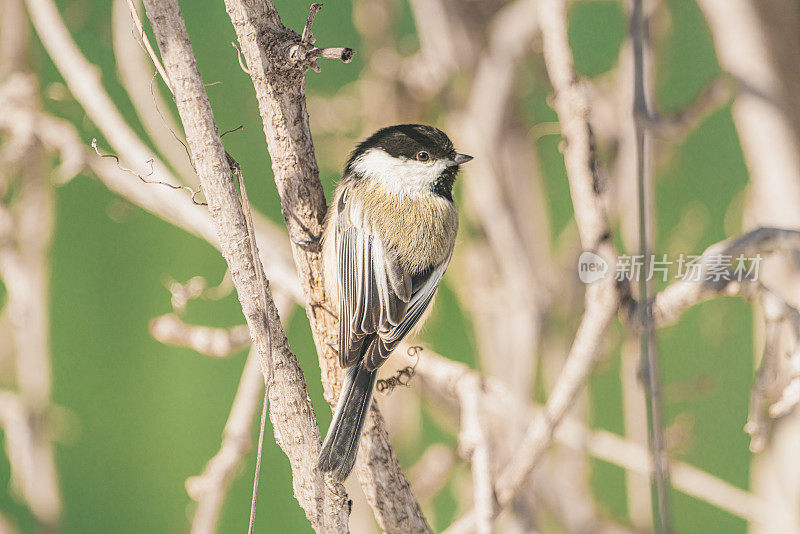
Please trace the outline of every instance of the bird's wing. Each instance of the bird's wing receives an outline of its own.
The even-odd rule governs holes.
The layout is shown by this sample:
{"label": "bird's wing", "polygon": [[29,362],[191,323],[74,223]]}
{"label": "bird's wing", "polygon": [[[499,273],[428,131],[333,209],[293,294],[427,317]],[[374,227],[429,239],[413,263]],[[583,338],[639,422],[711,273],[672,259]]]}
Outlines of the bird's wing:
{"label": "bird's wing", "polygon": [[379,367],[420,319],[431,301],[451,258],[449,256],[446,261],[422,276],[414,280],[411,298],[408,304],[405,315],[399,324],[378,332],[378,338],[370,345],[364,357],[366,368],[371,370]]}
{"label": "bird's wing", "polygon": [[[419,320],[432,299],[451,258],[424,274],[413,277],[404,271],[393,252],[385,248],[380,238],[372,230],[370,222],[366,220],[360,206],[345,192],[338,201],[337,234],[337,245],[339,260],[340,366],[348,367],[358,362],[362,355],[368,369],[373,370],[380,366]],[[377,334],[376,339],[365,340],[371,334]],[[368,347],[362,346],[366,342],[370,343]]]}
{"label": "bird's wing", "polygon": [[364,218],[361,208],[347,196],[349,191],[345,191],[339,201],[336,233],[339,270],[339,358],[341,367],[348,367],[356,363],[362,355],[362,346],[367,336],[384,331],[390,331],[404,321],[409,303],[412,298],[412,278],[402,270],[394,254],[384,248],[380,238],[374,233],[368,220]]}

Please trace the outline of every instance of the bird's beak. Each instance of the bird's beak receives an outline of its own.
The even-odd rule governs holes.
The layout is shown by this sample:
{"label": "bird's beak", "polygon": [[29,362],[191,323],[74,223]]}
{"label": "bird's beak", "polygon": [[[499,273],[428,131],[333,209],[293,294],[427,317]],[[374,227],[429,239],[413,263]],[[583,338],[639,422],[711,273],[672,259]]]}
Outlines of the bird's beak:
{"label": "bird's beak", "polygon": [[468,162],[473,159],[473,156],[458,153],[453,159],[453,162],[457,165],[459,165]]}

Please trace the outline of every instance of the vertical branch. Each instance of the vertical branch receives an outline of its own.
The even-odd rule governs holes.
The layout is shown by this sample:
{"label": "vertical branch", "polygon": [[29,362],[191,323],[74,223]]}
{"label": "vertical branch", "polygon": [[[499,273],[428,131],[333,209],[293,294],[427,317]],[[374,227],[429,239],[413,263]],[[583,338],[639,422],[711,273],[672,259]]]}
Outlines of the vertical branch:
{"label": "vertical branch", "polygon": [[[761,2],[754,0],[699,0],[698,4],[704,13],[713,38],[720,65],[738,82],[739,88],[732,106],[732,114],[749,174],[744,223],[746,228],[769,225],[799,228],[800,221],[800,127],[797,123],[798,95],[788,87],[796,86],[796,60],[791,56],[776,56],[779,52],[777,47],[770,49],[770,45],[780,42],[794,54],[798,51],[790,44],[796,40],[796,6],[789,2]],[[798,433],[800,429],[800,410],[772,422],[769,437],[764,450],[754,457],[751,467],[751,485],[754,491],[768,502],[776,524],[769,527],[751,525],[751,532],[758,534],[774,532],[800,534],[800,522],[784,519],[796,511],[800,496],[800,455],[796,454]],[[787,257],[770,259],[762,267],[760,277],[770,280],[770,289],[786,295],[797,295],[800,290],[800,278],[796,261]],[[759,11],[775,10],[772,16],[780,16],[782,24],[767,24],[759,15]],[[767,314],[762,309],[755,320],[759,325]],[[791,78],[787,77],[786,65],[791,65]],[[780,346],[781,355],[789,350],[786,346]],[[757,338],[764,338],[756,327]]]}
{"label": "vertical branch", "polygon": [[278,314],[268,288],[261,294],[260,270],[250,249],[250,241],[245,213],[234,182],[230,163],[222,145],[184,23],[176,0],[147,0],[145,4],[166,71],[175,93],[175,100],[195,166],[209,203],[209,210],[218,232],[222,252],[228,264],[255,347],[261,359],[263,372],[271,366],[273,379],[270,385],[270,416],[274,426],[277,441],[288,457],[292,468],[294,492],[313,527],[319,532],[346,532],[348,511],[342,485],[328,484],[313,466],[321,445],[317,423],[305,386],[303,375],[278,322]]}
{"label": "vertical branch", "polygon": [[[4,145],[0,155],[0,275],[7,292],[5,309],[1,313],[9,319],[10,341],[15,360],[17,395],[3,392],[3,401],[0,405],[0,422],[6,433],[6,447],[14,483],[42,528],[57,528],[61,514],[61,503],[48,417],[51,404],[50,326],[49,309],[50,249],[53,225],[53,191],[43,146],[30,126],[39,110],[39,95],[37,81],[28,71],[29,32],[23,5],[20,0],[5,0],[0,3],[2,26],[0,37],[0,88],[8,100],[2,113],[16,113],[22,121],[9,123],[3,137]],[[15,195],[6,194],[13,186],[17,191]]]}
{"label": "vertical branch", "polygon": [[[579,80],[574,68],[567,37],[566,20],[566,0],[540,0],[538,12],[543,39],[543,49],[546,66],[555,93],[554,104],[565,140],[564,156],[577,225],[582,247],[599,255],[609,264],[614,264],[615,252],[610,240],[611,233],[604,207],[605,182],[599,172],[590,120],[590,105],[585,86]],[[531,423],[514,457],[501,471],[496,483],[497,504],[494,513],[507,506],[522,487],[530,472],[540,461],[553,439],[555,431],[582,389],[599,354],[603,338],[618,309],[620,296],[613,277],[609,276],[587,285],[585,296],[585,310],[563,369],[547,401],[543,413]],[[470,531],[474,525],[475,515],[474,510],[450,526],[449,532]]]}
{"label": "vertical branch", "polygon": [[[284,27],[276,10],[269,0],[246,2],[239,0],[226,0],[226,7],[237,35],[255,90],[284,217],[292,244],[293,255],[307,303],[307,312],[319,358],[325,399],[333,405],[341,387],[341,375],[334,348],[338,340],[337,320],[324,288],[320,241],[327,207],[320,180],[309,123],[304,86],[306,69],[314,66],[313,59],[336,57],[334,53],[323,53],[296,33]],[[382,530],[425,532],[429,529],[391,446],[384,422],[375,404],[372,405],[362,437],[356,471]],[[349,61],[353,51],[349,49],[323,49],[337,52],[340,60]]]}
{"label": "vertical branch", "polygon": [[649,154],[646,129],[650,115],[645,77],[645,41],[649,38],[642,0],[633,0],[630,24],[630,30],[633,44],[634,68],[634,117],[636,144],[636,167],[638,202],[639,252],[643,257],[643,270],[638,281],[640,302],[644,304],[644,330],[639,333],[640,345],[640,377],[644,382],[647,399],[648,431],[653,463],[653,504],[654,524],[656,532],[671,533],[668,459],[665,442],[660,390],[659,369],[655,344],[656,340],[652,314],[652,304],[648,296],[651,284],[649,266],[651,247],[648,231],[648,199],[651,195],[652,179],[651,167],[648,163]]}

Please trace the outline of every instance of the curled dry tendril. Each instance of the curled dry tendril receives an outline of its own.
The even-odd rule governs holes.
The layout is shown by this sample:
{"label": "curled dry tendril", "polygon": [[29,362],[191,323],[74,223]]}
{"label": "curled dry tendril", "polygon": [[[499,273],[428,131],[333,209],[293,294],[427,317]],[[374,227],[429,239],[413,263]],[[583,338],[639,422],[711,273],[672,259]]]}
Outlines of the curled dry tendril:
{"label": "curled dry tendril", "polygon": [[407,356],[415,358],[414,364],[398,370],[394,375],[386,379],[377,379],[376,386],[377,391],[386,395],[390,394],[397,386],[403,386],[408,387],[411,379],[415,373],[415,369],[419,361],[419,354],[424,349],[419,346],[410,346],[407,351]]}
{"label": "curled dry tendril", "polygon": [[127,168],[122,165],[118,156],[114,154],[104,154],[99,151],[96,139],[92,139],[92,147],[99,157],[114,159],[118,168],[123,171],[132,174],[137,177],[143,182],[149,184],[156,184],[163,185],[172,189],[177,190],[183,189],[191,193],[191,199],[194,204],[204,206],[209,204],[197,200],[196,197],[202,190],[202,186],[199,186],[197,190],[192,189],[191,187],[171,184],[167,182],[148,178],[153,175],[153,158],[147,161],[150,167],[149,173],[142,175],[131,169]]}

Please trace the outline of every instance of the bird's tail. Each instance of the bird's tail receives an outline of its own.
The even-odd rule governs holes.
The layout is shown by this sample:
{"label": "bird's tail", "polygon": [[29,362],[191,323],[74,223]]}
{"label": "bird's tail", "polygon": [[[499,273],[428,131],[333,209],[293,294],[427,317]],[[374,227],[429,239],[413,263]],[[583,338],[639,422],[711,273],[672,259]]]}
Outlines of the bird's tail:
{"label": "bird's tail", "polygon": [[318,462],[318,468],[324,472],[331,472],[338,481],[344,481],[352,469],[356,459],[365,419],[370,406],[377,377],[377,370],[369,371],[359,363],[347,370],[344,382],[328,433],[323,443]]}

